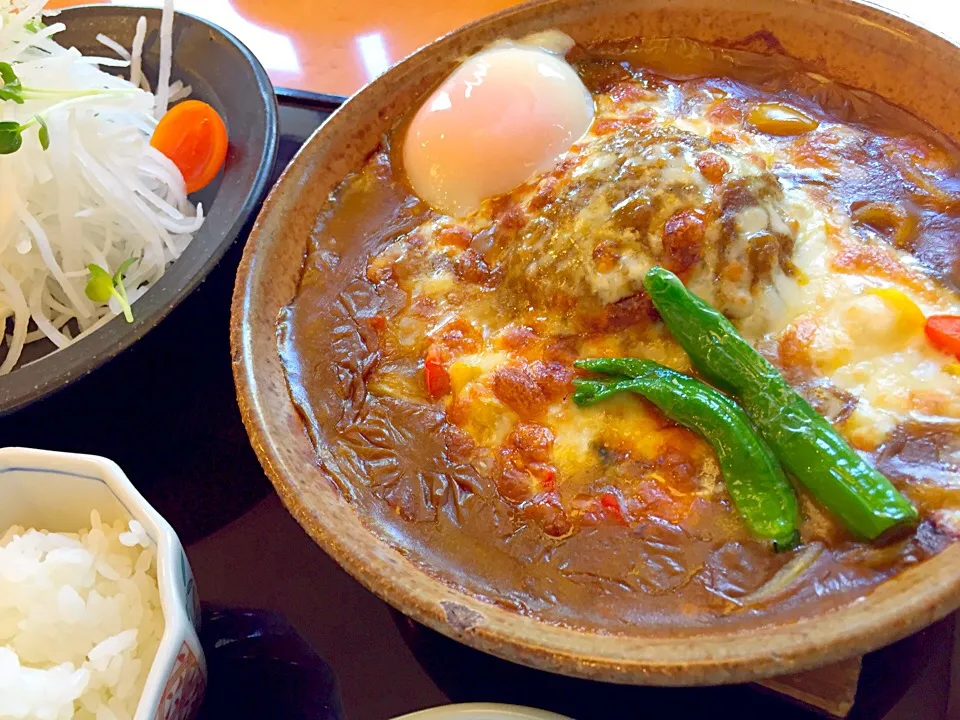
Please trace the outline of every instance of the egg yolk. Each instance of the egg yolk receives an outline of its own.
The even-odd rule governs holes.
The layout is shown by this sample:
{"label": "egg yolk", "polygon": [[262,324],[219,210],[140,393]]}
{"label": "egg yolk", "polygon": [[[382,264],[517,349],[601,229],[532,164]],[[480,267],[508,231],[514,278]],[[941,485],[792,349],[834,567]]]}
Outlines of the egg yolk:
{"label": "egg yolk", "polygon": [[563,58],[539,48],[516,46],[486,50],[466,60],[430,97],[414,116],[405,138],[403,157],[408,180],[418,196],[446,214],[461,217],[476,209],[484,199],[509,192],[532,177],[553,167],[560,156],[588,131],[594,112],[593,99],[573,69]]}

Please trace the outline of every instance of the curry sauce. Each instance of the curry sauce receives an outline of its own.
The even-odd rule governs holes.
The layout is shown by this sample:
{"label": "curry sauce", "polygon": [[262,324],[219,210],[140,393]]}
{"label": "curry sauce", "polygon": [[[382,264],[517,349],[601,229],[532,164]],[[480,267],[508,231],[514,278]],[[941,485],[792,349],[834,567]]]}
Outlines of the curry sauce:
{"label": "curry sauce", "polygon": [[[786,57],[702,46],[683,39],[576,47],[568,56],[594,97],[597,113],[591,130],[549,171],[462,219],[445,216],[414,197],[403,175],[398,130],[335,194],[318,219],[298,295],[280,318],[277,336],[290,387],[325,469],[374,532],[434,575],[488,601],[558,623],[609,631],[695,628],[714,623],[753,624],[803,615],[853,599],[904,568],[942,550],[960,528],[960,379],[956,359],[932,347],[921,332],[923,315],[959,312],[960,192],[957,150],[935,132],[880,99],[803,71]],[[735,513],[709,445],[637,397],[621,397],[587,409],[570,402],[575,360],[588,356],[640,356],[692,375],[690,361],[666,331],[642,289],[643,274],[662,264],[727,315],[799,392],[918,506],[923,520],[910,536],[882,546],[859,543],[801,491],[803,547],[781,555],[751,537]]]}

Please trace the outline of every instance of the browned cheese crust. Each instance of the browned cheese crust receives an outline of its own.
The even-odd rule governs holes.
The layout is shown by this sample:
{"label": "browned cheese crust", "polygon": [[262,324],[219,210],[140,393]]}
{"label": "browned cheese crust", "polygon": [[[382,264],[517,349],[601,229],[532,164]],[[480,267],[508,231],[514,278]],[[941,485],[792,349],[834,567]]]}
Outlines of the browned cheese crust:
{"label": "browned cheese crust", "polygon": [[[497,604],[559,623],[616,632],[690,629],[713,623],[749,625],[798,617],[851,600],[893,574],[939,551],[952,539],[960,503],[960,389],[956,360],[933,349],[911,323],[910,302],[928,314],[958,312],[960,200],[956,149],[928,128],[881,101],[804,72],[785,59],[716,51],[684,41],[575,48],[569,56],[595,97],[598,114],[591,130],[551,171],[459,220],[443,216],[413,197],[404,179],[395,137],[343,184],[319,218],[298,296],[280,319],[278,339],[291,390],[326,469],[373,531],[439,578]],[[755,604],[749,598],[791,559],[750,538],[734,512],[709,446],[634,396],[580,410],[570,400],[576,358],[594,355],[648,357],[684,372],[694,372],[642,292],[642,274],[658,263],[726,313],[798,389],[917,504],[925,518],[913,535],[885,548],[857,543],[802,492],[803,541],[823,549],[798,583]],[[802,111],[813,127],[793,136],[778,134],[755,109],[770,102]]]}

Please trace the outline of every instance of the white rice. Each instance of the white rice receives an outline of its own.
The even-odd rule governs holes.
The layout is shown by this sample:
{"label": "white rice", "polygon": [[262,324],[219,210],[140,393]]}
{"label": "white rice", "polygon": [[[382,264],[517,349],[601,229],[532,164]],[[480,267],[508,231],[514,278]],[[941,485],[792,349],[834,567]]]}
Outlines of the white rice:
{"label": "white rice", "polygon": [[96,510],[91,515],[91,528],[76,534],[63,534],[12,527],[0,539],[0,720],[22,720],[128,720],[133,717],[164,629],[156,571],[156,549],[138,522],[103,524]]}

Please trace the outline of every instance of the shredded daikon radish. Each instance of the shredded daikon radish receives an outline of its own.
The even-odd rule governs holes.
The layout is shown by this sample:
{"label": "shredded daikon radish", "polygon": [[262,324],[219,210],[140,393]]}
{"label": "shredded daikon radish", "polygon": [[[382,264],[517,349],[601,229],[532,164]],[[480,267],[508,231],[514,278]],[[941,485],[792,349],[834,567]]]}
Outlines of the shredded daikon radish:
{"label": "shredded daikon radish", "polygon": [[169,87],[172,68],[172,32],[173,10],[173,0],[164,0],[163,11],[161,22],[160,42],[161,46],[159,75],[154,114],[158,120],[167,112],[169,100]]}
{"label": "shredded daikon radish", "polygon": [[138,21],[131,51],[132,57],[131,73],[130,82],[135,86],[141,87],[149,93],[151,89],[142,74],[142,52],[145,39],[146,29],[146,18],[141,16]]}
{"label": "shredded daikon radish", "polygon": [[[190,95],[190,88],[178,81],[171,85],[173,1],[164,2],[161,24],[161,55],[157,97],[143,90],[142,59],[147,20],[140,18],[133,38],[97,37],[117,58],[86,57],[55,42],[55,35],[64,25],[42,25],[44,0],[0,0],[0,62],[10,64],[22,86],[22,103],[0,99],[0,122],[14,121],[22,127],[22,147],[0,157],[0,325],[0,376],[16,367],[26,344],[46,339],[61,349],[101,327],[121,310],[115,299],[105,303],[94,302],[84,292],[94,263],[113,276],[124,262],[133,258],[121,281],[131,304],[160,279],[166,269],[184,251],[203,221],[203,211],[188,200],[183,179],[175,164],[149,145],[151,134],[170,103]],[[99,66],[130,67],[130,81],[103,71]],[[47,129],[50,145],[45,151],[40,142],[38,115]],[[131,42],[129,53],[122,43]]]}
{"label": "shredded daikon radish", "polygon": [[97,41],[112,50],[124,60],[129,62],[131,59],[131,54],[121,45],[109,37],[103,34],[97,34]]}

